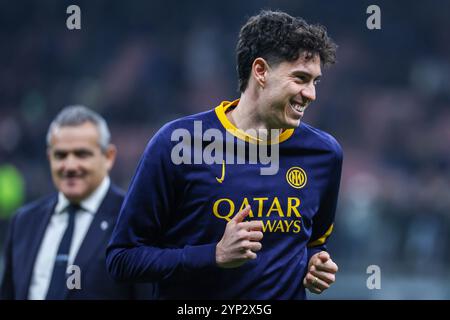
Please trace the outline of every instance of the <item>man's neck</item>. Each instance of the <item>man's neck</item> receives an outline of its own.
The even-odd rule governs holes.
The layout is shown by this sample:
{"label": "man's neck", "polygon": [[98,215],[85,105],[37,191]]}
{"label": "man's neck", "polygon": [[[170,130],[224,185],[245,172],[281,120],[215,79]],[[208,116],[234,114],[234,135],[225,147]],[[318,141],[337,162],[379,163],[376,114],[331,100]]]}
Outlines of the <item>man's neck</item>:
{"label": "man's neck", "polygon": [[[242,93],[238,105],[233,109],[226,113],[228,120],[237,128],[245,132],[252,131],[256,131],[258,139],[265,141],[278,137],[283,130],[272,128],[260,114],[262,108],[255,97],[250,97],[249,93]],[[271,135],[275,132],[275,136]]]}

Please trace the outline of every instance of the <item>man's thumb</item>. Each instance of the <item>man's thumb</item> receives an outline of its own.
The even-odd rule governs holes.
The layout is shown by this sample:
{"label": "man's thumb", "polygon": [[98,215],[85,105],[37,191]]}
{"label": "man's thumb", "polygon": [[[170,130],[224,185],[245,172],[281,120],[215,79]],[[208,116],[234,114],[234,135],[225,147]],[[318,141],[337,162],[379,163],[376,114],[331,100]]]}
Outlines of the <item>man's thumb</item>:
{"label": "man's thumb", "polygon": [[318,256],[321,260],[323,262],[325,262],[329,260],[330,258],[330,256],[328,252],[324,251],[323,251],[321,252],[320,252]]}

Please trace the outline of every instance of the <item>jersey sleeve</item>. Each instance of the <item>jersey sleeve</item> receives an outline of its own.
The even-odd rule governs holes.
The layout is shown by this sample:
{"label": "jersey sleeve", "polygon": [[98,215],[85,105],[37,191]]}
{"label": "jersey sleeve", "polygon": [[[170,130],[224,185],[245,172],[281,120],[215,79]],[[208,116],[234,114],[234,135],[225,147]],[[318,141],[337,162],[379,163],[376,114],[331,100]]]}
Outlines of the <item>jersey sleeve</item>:
{"label": "jersey sleeve", "polygon": [[321,251],[327,251],[327,241],[333,230],[336,209],[339,190],[341,176],[343,155],[341,147],[336,142],[334,162],[331,166],[330,177],[328,186],[321,200],[321,203],[318,211],[313,219],[312,230],[312,234],[307,246],[308,252],[308,261],[315,254]]}
{"label": "jersey sleeve", "polygon": [[107,267],[111,276],[118,281],[129,281],[140,282],[157,281],[165,279],[178,272],[186,272],[216,265],[215,256],[216,243],[194,246],[187,245],[182,248],[165,248],[159,244],[163,243],[164,230],[172,212],[176,209],[177,191],[180,187],[179,174],[180,168],[171,161],[171,145],[170,136],[167,131],[163,128],[151,139],[142,156],[122,206],[120,214],[107,250]]}

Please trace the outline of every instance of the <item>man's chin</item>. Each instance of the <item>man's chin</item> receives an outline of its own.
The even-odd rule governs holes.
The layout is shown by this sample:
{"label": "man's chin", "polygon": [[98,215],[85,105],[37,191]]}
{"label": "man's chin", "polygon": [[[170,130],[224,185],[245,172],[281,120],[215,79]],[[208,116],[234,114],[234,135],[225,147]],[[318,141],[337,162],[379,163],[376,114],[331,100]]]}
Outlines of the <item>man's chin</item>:
{"label": "man's chin", "polygon": [[284,131],[286,130],[295,129],[300,126],[301,120],[301,119],[296,120],[292,119],[289,119],[289,121],[287,121],[282,129]]}
{"label": "man's chin", "polygon": [[63,188],[60,190],[69,201],[74,202],[79,202],[83,200],[86,196],[86,192],[79,190],[71,188]]}

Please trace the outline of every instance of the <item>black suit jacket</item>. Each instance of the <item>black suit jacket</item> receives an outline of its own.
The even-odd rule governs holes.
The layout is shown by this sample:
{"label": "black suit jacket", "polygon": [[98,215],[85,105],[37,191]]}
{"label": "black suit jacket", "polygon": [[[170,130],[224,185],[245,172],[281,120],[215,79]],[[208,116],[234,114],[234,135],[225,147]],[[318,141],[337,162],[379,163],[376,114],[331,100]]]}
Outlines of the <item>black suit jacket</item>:
{"label": "black suit jacket", "polygon": [[[154,299],[153,285],[149,284],[134,285],[130,284],[116,283],[110,278],[106,270],[105,255],[106,248],[108,243],[124,198],[124,193],[112,184],[98,210],[81,245],[73,264],[79,266],[81,271],[81,289],[66,290],[66,299]],[[1,299],[27,299],[34,265],[40,245],[57,202],[57,194],[38,200],[20,209],[14,216],[11,221],[6,242],[5,255],[5,268],[0,293]]]}

